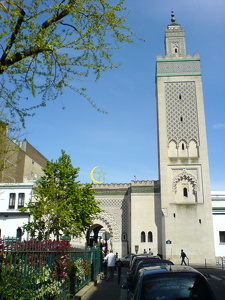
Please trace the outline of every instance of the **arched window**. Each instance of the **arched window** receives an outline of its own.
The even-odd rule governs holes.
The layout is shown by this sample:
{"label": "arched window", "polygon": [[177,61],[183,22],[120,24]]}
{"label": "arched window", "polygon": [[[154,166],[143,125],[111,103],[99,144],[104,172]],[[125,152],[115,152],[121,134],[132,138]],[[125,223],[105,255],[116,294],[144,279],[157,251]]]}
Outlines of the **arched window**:
{"label": "arched window", "polygon": [[146,242],[146,238],[145,233],[143,230],[141,233],[141,242]]}
{"label": "arched window", "polygon": [[153,242],[153,235],[151,231],[149,231],[148,234],[148,242]]}
{"label": "arched window", "polygon": [[184,144],[183,142],[182,144],[182,150],[184,150],[185,149]]}
{"label": "arched window", "polygon": [[20,241],[22,236],[22,231],[20,227],[19,226],[16,233],[16,236]]}
{"label": "arched window", "polygon": [[184,197],[188,197],[188,192],[186,187],[184,188],[183,189],[183,195]]}

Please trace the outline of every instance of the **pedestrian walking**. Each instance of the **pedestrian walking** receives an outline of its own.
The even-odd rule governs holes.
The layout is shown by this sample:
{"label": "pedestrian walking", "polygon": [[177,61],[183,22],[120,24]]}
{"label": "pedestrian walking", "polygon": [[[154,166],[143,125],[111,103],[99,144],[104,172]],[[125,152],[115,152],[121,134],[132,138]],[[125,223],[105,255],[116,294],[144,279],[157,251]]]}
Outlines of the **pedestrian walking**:
{"label": "pedestrian walking", "polygon": [[110,250],[110,254],[109,252],[104,259],[107,263],[109,273],[109,277],[107,278],[107,282],[108,280],[113,281],[114,277],[114,273],[116,264],[116,255],[112,252],[114,251]]}
{"label": "pedestrian walking", "polygon": [[185,258],[189,259],[188,258],[182,248],[181,250],[181,257],[180,255],[181,260],[181,264],[182,266],[184,262],[185,265],[187,265],[185,261]]}

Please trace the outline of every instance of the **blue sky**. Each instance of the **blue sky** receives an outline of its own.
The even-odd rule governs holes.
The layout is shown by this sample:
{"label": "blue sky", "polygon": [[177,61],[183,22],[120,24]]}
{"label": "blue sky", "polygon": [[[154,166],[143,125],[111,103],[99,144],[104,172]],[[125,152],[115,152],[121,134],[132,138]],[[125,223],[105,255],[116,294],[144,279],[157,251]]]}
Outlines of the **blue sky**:
{"label": "blue sky", "polygon": [[[225,161],[224,157],[225,139],[225,37],[225,0],[191,0],[187,1],[177,0],[172,1],[162,0],[153,1],[147,0],[127,0],[126,5],[130,13],[128,17],[128,24],[137,35],[147,41],[145,42],[138,41],[133,45],[123,45],[121,49],[114,54],[114,62],[123,62],[120,68],[105,72],[96,83],[91,78],[86,80],[85,84],[88,88],[88,92],[99,107],[109,112],[108,116],[98,112],[84,99],[72,91],[68,90],[54,102],[49,102],[47,106],[36,111],[36,115],[26,120],[26,138],[35,147],[49,160],[56,160],[61,154],[61,149],[65,150],[71,157],[74,167],[80,167],[79,181],[83,183],[91,183],[90,172],[97,165],[105,172],[105,183],[128,183],[132,180],[158,180],[157,142],[155,83],[155,67],[156,55],[164,55],[164,33],[167,26],[170,22],[170,13],[173,8],[177,22],[185,29],[187,54],[200,53],[204,96],[211,182],[211,190],[217,191],[225,190]],[[98,176],[96,172],[95,177],[98,181]]]}

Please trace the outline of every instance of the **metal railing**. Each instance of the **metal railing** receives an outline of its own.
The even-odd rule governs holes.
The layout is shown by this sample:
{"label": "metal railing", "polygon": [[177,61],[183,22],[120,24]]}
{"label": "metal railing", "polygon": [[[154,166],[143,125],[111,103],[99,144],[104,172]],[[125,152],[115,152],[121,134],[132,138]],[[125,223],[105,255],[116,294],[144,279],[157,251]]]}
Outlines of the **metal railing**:
{"label": "metal railing", "polygon": [[33,249],[29,249],[18,247],[12,247],[2,248],[0,254],[0,299],[3,300],[21,299],[26,300],[68,299],[77,292],[89,282],[95,280],[101,269],[101,249],[95,248],[80,250],[71,248],[67,251],[60,249],[49,249],[34,246]]}

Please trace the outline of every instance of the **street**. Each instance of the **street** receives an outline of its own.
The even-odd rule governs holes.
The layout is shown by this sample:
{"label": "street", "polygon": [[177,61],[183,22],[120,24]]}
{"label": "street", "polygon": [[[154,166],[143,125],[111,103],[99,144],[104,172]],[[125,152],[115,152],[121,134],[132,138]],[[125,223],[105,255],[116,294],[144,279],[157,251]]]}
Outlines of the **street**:
{"label": "street", "polygon": [[206,276],[213,291],[215,295],[217,300],[224,300],[225,298],[225,268],[224,270],[216,268],[207,268],[209,269],[201,268],[195,268],[199,271]]}

